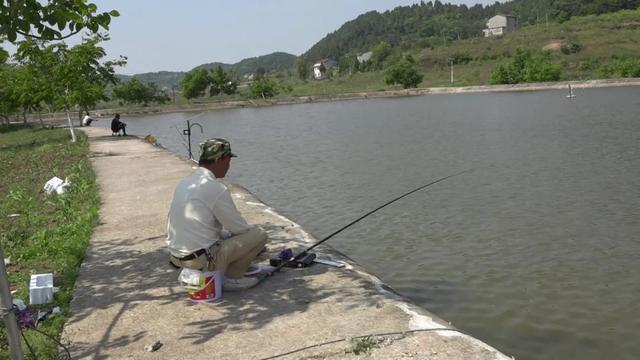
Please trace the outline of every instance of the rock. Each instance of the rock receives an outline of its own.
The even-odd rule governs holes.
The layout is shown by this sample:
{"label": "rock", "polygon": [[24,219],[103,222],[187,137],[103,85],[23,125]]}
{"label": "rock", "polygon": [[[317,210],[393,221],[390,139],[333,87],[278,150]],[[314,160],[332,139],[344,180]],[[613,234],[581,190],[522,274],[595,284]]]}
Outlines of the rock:
{"label": "rock", "polygon": [[159,340],[151,344],[144,347],[144,351],[149,352],[153,352],[161,348],[162,347],[162,343]]}
{"label": "rock", "polygon": [[153,352],[159,349],[163,345],[159,340],[151,344],[144,347],[145,351],[149,352]]}

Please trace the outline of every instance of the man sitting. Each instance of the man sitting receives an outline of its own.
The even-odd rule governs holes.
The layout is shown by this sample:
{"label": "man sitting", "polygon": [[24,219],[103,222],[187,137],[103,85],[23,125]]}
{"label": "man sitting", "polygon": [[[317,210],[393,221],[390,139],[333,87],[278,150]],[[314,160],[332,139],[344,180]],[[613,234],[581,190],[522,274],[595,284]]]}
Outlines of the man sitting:
{"label": "man sitting", "polygon": [[[89,112],[86,112],[86,114],[82,121],[82,125],[85,126],[90,126],[90,124],[94,121],[94,119],[90,117]],[[96,122],[98,120],[96,119],[95,119]]]}
{"label": "man sitting", "polygon": [[123,132],[122,136],[127,136],[126,131],[126,124],[120,121],[120,115],[116,113],[114,118],[111,123],[112,136],[116,135],[120,136],[119,132],[121,131]]}
{"label": "man sitting", "polygon": [[[249,225],[238,211],[232,200],[229,189],[218,179],[223,178],[229,169],[231,158],[236,156],[231,152],[229,141],[215,137],[200,144],[199,168],[195,172],[179,182],[176,188],[169,212],[167,230],[167,241],[170,254],[170,261],[174,266],[211,271],[222,271],[226,274],[222,285],[226,291],[247,289],[256,285],[259,280],[254,277],[243,277],[246,271],[256,257],[264,249],[267,239],[267,233],[259,227]],[[224,236],[225,233],[230,233],[230,237]]]}

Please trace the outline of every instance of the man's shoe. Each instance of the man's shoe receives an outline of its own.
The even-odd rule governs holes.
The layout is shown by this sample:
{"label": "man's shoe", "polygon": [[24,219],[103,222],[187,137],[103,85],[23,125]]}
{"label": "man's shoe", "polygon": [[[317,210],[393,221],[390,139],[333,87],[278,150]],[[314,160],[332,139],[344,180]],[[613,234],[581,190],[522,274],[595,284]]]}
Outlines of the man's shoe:
{"label": "man's shoe", "polygon": [[251,288],[255,286],[259,283],[259,279],[255,277],[231,278],[224,277],[223,286],[224,291],[238,291],[245,290]]}

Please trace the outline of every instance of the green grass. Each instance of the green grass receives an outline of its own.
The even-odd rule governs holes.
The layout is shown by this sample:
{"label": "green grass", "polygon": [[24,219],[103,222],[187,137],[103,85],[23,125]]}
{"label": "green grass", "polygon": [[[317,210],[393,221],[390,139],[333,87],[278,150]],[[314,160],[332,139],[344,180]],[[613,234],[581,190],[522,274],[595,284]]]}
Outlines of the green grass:
{"label": "green grass", "polygon": [[[54,274],[54,285],[60,288],[52,303],[35,307],[47,310],[59,305],[63,314],[47,319],[39,325],[38,329],[58,338],[69,313],[69,304],[72,298],[73,286],[93,228],[97,224],[99,201],[95,175],[89,161],[89,147],[86,137],[79,131],[77,143],[71,143],[69,131],[64,129],[37,129],[0,127],[0,170],[3,180],[0,184],[0,244],[3,248],[5,257],[10,257],[11,263],[7,268],[10,284],[17,287],[17,293],[13,296],[29,303],[28,285],[31,274],[50,272]],[[25,334],[39,358],[46,359],[55,358],[58,351],[56,344],[42,335],[27,330]],[[45,194],[42,189],[45,183],[54,176],[68,178],[72,184],[69,191],[62,196]],[[4,328],[0,336],[0,359],[9,359],[9,353]],[[30,352],[23,346],[26,355]]]}

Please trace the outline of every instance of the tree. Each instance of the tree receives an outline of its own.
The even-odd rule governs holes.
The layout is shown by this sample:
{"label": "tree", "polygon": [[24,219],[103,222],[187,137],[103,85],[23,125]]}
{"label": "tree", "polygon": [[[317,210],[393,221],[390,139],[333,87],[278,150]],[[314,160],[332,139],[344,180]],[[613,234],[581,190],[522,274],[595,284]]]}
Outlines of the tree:
{"label": "tree", "polygon": [[261,77],[253,81],[249,90],[249,96],[253,98],[263,98],[263,99],[272,97],[277,94],[277,84],[271,80],[265,77]]}
{"label": "tree", "polygon": [[146,84],[135,78],[133,78],[125,83],[114,86],[113,91],[114,96],[120,99],[126,103],[139,104],[141,103],[146,105],[150,102],[166,103],[169,99],[169,97],[157,87],[155,83]]}
{"label": "tree", "polygon": [[210,82],[209,94],[212,96],[218,95],[222,93],[229,95],[236,93],[238,84],[235,76],[231,71],[228,73],[223,70],[221,66],[217,66],[216,68],[212,70],[209,78]]}
{"label": "tree", "polygon": [[183,79],[181,83],[182,91],[183,96],[187,99],[204,96],[205,92],[211,81],[207,70],[201,68],[199,69],[195,69],[187,73]]}
{"label": "tree", "polygon": [[548,54],[540,53],[535,55],[530,52],[526,52],[518,49],[512,62],[506,66],[500,64],[492,73],[490,82],[493,84],[515,84],[523,82],[533,82],[556,81],[560,79],[561,75],[561,70],[559,65],[552,62]]}
{"label": "tree", "polygon": [[101,63],[102,58],[107,55],[104,49],[97,44],[103,39],[100,35],[95,37],[87,39],[81,44],[68,48],[64,44],[60,46],[61,60],[54,68],[57,76],[55,82],[60,89],[57,97],[59,107],[67,109],[77,106],[85,112],[94,107],[98,101],[107,100],[106,89],[107,84],[117,84],[114,66],[124,66],[127,58],[121,57],[117,60],[109,60]]}
{"label": "tree", "polygon": [[16,87],[17,77],[17,69],[15,65],[1,64],[0,67],[0,84],[3,84],[0,87],[0,118],[4,119],[7,126],[10,124],[10,115],[16,112],[19,107],[17,99]]}
{"label": "tree", "polygon": [[[68,38],[86,29],[91,33],[97,33],[101,28],[107,30],[112,17],[120,16],[118,12],[114,10],[109,12],[97,13],[97,6],[84,0],[49,1],[45,2],[29,0],[23,1],[7,1],[0,3],[0,46],[5,38],[11,43],[16,43],[19,34],[27,39],[60,40]],[[8,58],[8,53],[0,47],[0,64],[5,62]],[[72,125],[70,122],[72,137],[75,141]]]}
{"label": "tree", "polygon": [[310,73],[309,64],[305,57],[300,56],[296,61],[296,68],[298,76],[301,80],[306,81],[308,78]]}
{"label": "tree", "polygon": [[44,2],[31,0],[25,1],[11,1],[0,2],[0,38],[6,37],[10,43],[14,43],[19,35],[29,38],[34,38],[48,40],[61,40],[72,36],[85,29],[95,34],[102,28],[107,31],[112,17],[118,17],[119,13],[115,10],[108,12],[98,13],[96,5],[83,0],[48,1]]}
{"label": "tree", "polygon": [[348,54],[339,59],[339,70],[340,74],[352,74],[359,71],[359,63],[356,55],[352,54]]}
{"label": "tree", "polygon": [[94,107],[98,101],[107,99],[105,90],[108,84],[115,84],[116,80],[114,67],[124,65],[127,61],[122,57],[118,60],[106,61],[102,62],[102,58],[106,55],[105,50],[97,44],[104,39],[99,35],[86,39],[80,44],[70,48],[65,43],[56,43],[46,46],[44,42],[28,39],[19,43],[15,58],[22,71],[15,88],[19,95],[18,100],[24,111],[39,109],[40,103],[48,103],[52,109],[62,109],[69,110],[77,106],[84,111]]}
{"label": "tree", "polygon": [[390,66],[385,72],[385,83],[389,85],[400,84],[405,89],[413,87],[417,87],[422,81],[424,76],[417,71],[414,64],[409,61],[405,60],[397,64]]}
{"label": "tree", "polygon": [[51,71],[55,65],[59,64],[60,60],[60,55],[57,45],[46,46],[46,42],[29,39],[18,43],[18,48],[14,56],[14,58],[18,65],[29,69],[32,78],[31,80],[42,97],[42,101],[53,107],[55,94],[54,86],[51,75]]}
{"label": "tree", "polygon": [[391,46],[387,43],[383,41],[374,46],[372,49],[371,61],[374,67],[381,70],[384,66],[384,60],[391,55],[392,51]]}

